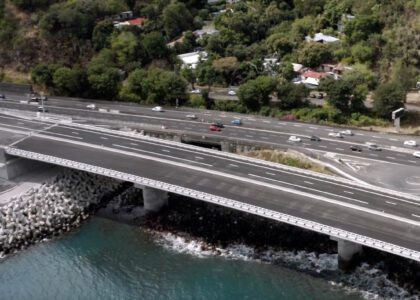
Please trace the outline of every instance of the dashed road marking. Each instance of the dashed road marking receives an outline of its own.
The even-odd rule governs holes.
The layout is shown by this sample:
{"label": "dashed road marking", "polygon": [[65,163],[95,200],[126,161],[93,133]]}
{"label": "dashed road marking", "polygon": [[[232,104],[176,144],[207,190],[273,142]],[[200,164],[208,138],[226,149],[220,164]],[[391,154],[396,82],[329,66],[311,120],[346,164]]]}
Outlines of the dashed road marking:
{"label": "dashed road marking", "polygon": [[168,152],[169,154],[170,150],[165,149],[161,149],[161,151],[166,152]]}
{"label": "dashed road marking", "polygon": [[238,165],[232,164],[228,164],[233,167],[238,167]]}
{"label": "dashed road marking", "polygon": [[319,128],[315,127],[308,127],[311,129],[315,129],[315,130]]}
{"label": "dashed road marking", "polygon": [[353,195],[355,193],[348,191],[344,191],[344,193],[351,194]]}
{"label": "dashed road marking", "polygon": [[420,218],[420,215],[412,214],[412,216],[419,218]]}
{"label": "dashed road marking", "polygon": [[323,145],[319,145],[319,147],[323,148],[327,148],[327,146]]}
{"label": "dashed road marking", "polygon": [[79,135],[79,133],[74,131],[72,131],[72,135],[73,134]]}
{"label": "dashed road marking", "polygon": [[130,145],[137,146],[139,145],[135,143],[130,143]]}
{"label": "dashed road marking", "polygon": [[249,135],[245,135],[245,137],[253,138],[253,136]]}
{"label": "dashed road marking", "polygon": [[372,153],[368,155],[373,156],[377,157],[379,155],[375,154]]}
{"label": "dashed road marking", "polygon": [[397,158],[388,156],[386,158],[390,159],[394,159],[395,160]]}
{"label": "dashed road marking", "polygon": [[390,138],[388,139],[391,141],[400,141],[398,139]]}
{"label": "dashed road marking", "polygon": [[268,172],[264,172],[268,175],[272,175],[273,176],[277,174],[269,172]]}
{"label": "dashed road marking", "polygon": [[417,161],[409,160],[408,161],[408,162],[415,163],[417,163]]}
{"label": "dashed road marking", "polygon": [[389,201],[386,201],[387,204],[396,205],[397,205],[397,203]]}
{"label": "dashed road marking", "polygon": [[108,138],[106,137],[101,136],[100,138],[104,140],[108,140]]}
{"label": "dashed road marking", "polygon": [[344,149],[342,148],[335,148],[335,149],[340,151],[344,151]]}
{"label": "dashed road marking", "polygon": [[305,181],[303,182],[311,185],[315,184],[313,183],[308,181]]}
{"label": "dashed road marking", "polygon": [[204,160],[204,158],[203,157],[195,156],[195,158],[200,160]]}
{"label": "dashed road marking", "polygon": [[295,124],[292,126],[297,127],[301,127],[301,125]]}
{"label": "dashed road marking", "polygon": [[261,137],[262,139],[269,140],[269,138],[267,137]]}

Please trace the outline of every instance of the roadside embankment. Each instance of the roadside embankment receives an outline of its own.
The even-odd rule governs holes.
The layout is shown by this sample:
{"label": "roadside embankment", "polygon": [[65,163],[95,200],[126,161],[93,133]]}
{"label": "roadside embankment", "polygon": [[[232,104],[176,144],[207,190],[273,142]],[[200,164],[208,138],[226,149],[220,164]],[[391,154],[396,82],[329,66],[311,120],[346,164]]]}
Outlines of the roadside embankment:
{"label": "roadside embankment", "polygon": [[67,170],[56,176],[52,181],[43,184],[37,188],[32,188],[23,195],[13,197],[8,204],[0,207],[0,258],[6,254],[16,252],[44,239],[61,234],[79,226],[82,220],[86,219],[90,213],[101,201],[110,199],[124,190],[126,186],[112,179],[78,171]]}

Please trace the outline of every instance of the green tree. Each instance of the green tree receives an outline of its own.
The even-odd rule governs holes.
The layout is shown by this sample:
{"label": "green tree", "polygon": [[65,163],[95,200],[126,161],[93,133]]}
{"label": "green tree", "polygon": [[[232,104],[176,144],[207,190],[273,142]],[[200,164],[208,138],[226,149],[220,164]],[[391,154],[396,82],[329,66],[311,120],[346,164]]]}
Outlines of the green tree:
{"label": "green tree", "polygon": [[299,63],[309,67],[316,67],[325,62],[331,59],[331,53],[329,48],[327,45],[320,43],[310,42],[304,44],[303,48],[298,51],[298,59]]}
{"label": "green tree", "polygon": [[41,85],[45,88],[50,87],[53,85],[53,75],[56,70],[62,66],[55,64],[39,64],[32,68],[31,75],[32,82],[36,84]]}
{"label": "green tree", "polygon": [[175,1],[165,7],[163,11],[163,22],[165,31],[167,36],[171,39],[175,37],[180,35],[184,31],[192,28],[193,24],[193,18],[191,14],[184,3]]}
{"label": "green tree", "polygon": [[123,31],[116,35],[112,37],[111,44],[111,48],[115,55],[118,66],[123,67],[128,64],[135,61],[139,61],[141,63],[145,63],[146,59],[143,47],[139,42],[137,38],[132,32],[127,31]]}
{"label": "green tree", "polygon": [[96,98],[107,99],[114,99],[118,95],[121,81],[121,77],[120,73],[117,68],[110,67],[106,65],[101,65],[97,64],[95,65],[90,65],[87,73],[88,77],[87,77],[91,93],[91,97],[92,96]]}
{"label": "green tree", "polygon": [[196,76],[194,70],[191,68],[184,68],[181,70],[181,74],[183,78],[191,84],[192,89],[194,89],[194,85],[196,80]]}
{"label": "green tree", "polygon": [[199,83],[208,86],[208,90],[210,91],[211,87],[217,80],[217,74],[215,70],[211,64],[209,63],[202,63],[198,65],[196,71],[195,69],[195,73],[197,77]]}
{"label": "green tree", "polygon": [[75,68],[71,69],[67,67],[61,67],[56,70],[53,75],[53,80],[54,88],[57,94],[64,96],[81,96],[85,90],[86,86],[86,74],[80,69]]}
{"label": "green tree", "polygon": [[166,46],[165,40],[161,33],[159,32],[152,32],[145,35],[142,42],[146,52],[150,58],[155,59],[160,59],[166,57],[168,53],[168,49]]}
{"label": "green tree", "polygon": [[354,59],[357,63],[366,64],[370,65],[371,63],[372,65],[375,55],[375,49],[367,43],[365,42],[360,42],[351,47],[351,53]]}
{"label": "green tree", "polygon": [[247,108],[252,111],[258,111],[264,106],[268,105],[270,100],[270,96],[276,88],[276,81],[273,77],[267,76],[260,76],[253,80],[250,80],[244,84],[240,86],[238,94],[240,102]]}
{"label": "green tree", "polygon": [[390,119],[392,111],[393,111],[399,108],[404,107],[404,103],[406,102],[406,93],[400,83],[394,82],[390,82],[382,85],[379,85],[375,92],[373,97],[374,101],[374,105],[373,110],[378,116],[383,118]]}
{"label": "green tree", "polygon": [[309,95],[309,90],[303,85],[298,85],[288,82],[278,85],[276,89],[277,95],[280,101],[279,104],[279,108],[284,109],[291,109],[301,107],[304,103],[304,99]]}
{"label": "green tree", "polygon": [[113,21],[109,20],[102,20],[104,21],[99,21],[94,28],[92,36],[92,42],[95,49],[96,50],[100,50],[104,48],[109,47],[110,43],[111,35],[114,29]]}
{"label": "green tree", "polygon": [[227,84],[231,84],[233,81],[235,72],[239,67],[240,66],[236,57],[225,57],[213,61],[212,65],[215,71],[219,72],[224,77],[226,85]]}

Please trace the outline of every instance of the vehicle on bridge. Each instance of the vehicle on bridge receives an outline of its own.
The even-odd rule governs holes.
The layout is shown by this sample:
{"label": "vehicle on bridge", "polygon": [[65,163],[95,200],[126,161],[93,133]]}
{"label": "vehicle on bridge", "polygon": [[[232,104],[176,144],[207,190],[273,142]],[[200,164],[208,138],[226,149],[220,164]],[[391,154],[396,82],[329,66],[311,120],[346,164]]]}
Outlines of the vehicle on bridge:
{"label": "vehicle on bridge", "polygon": [[212,124],[212,125],[209,126],[209,130],[212,131],[220,132],[222,130],[221,128],[217,126]]}
{"label": "vehicle on bridge", "polygon": [[367,142],[366,145],[367,146],[369,150],[374,151],[381,151],[382,149],[376,144],[371,142]]}
{"label": "vehicle on bridge", "polygon": [[362,152],[362,148],[360,146],[356,145],[351,145],[350,148],[352,151],[361,152]]}
{"label": "vehicle on bridge", "polygon": [[152,110],[152,111],[159,112],[164,112],[164,109],[160,106],[155,106],[157,107],[153,107]]}
{"label": "vehicle on bridge", "polygon": [[0,99],[5,99],[6,98],[4,94],[0,94]]}
{"label": "vehicle on bridge", "polygon": [[407,140],[405,141],[404,142],[404,146],[417,147],[418,145],[418,143],[414,140]]}
{"label": "vehicle on bridge", "polygon": [[193,89],[195,90],[191,90],[190,93],[193,94],[200,94],[201,92],[201,90],[199,89]]}
{"label": "vehicle on bridge", "polygon": [[210,125],[213,126],[215,126],[219,128],[224,128],[224,127],[223,123],[219,122],[214,122]]}
{"label": "vehicle on bridge", "polygon": [[339,132],[331,132],[327,135],[329,136],[339,138],[343,138],[343,135]]}
{"label": "vehicle on bridge", "polygon": [[315,141],[319,142],[322,140],[317,136],[311,136],[310,139],[311,141]]}
{"label": "vehicle on bridge", "polygon": [[228,95],[231,96],[236,96],[237,93],[233,90],[229,90],[231,91],[228,91]]}
{"label": "vehicle on bridge", "polygon": [[96,108],[96,105],[94,104],[88,104],[86,107],[86,108],[91,109],[92,109],[92,110]]}
{"label": "vehicle on bridge", "polygon": [[185,116],[187,117],[185,118],[190,119],[197,119],[197,116],[194,114],[189,114]]}
{"label": "vehicle on bridge", "polygon": [[238,119],[235,119],[231,121],[231,124],[234,125],[242,125],[242,121],[239,117]]}
{"label": "vehicle on bridge", "polygon": [[350,130],[342,130],[344,131],[340,131],[340,133],[343,135],[352,136],[355,134]]}
{"label": "vehicle on bridge", "polygon": [[413,154],[414,157],[420,158],[420,151],[415,151]]}
{"label": "vehicle on bridge", "polygon": [[301,138],[300,138],[296,136],[290,136],[288,140],[290,142],[300,142],[302,141]]}

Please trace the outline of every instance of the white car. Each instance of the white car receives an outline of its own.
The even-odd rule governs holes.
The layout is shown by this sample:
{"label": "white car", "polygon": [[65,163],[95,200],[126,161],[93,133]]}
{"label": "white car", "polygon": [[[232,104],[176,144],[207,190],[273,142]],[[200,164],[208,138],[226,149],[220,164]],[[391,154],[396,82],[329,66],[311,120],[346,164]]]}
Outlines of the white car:
{"label": "white car", "polygon": [[194,114],[189,114],[185,116],[187,117],[185,118],[192,119],[197,119],[197,116]]}
{"label": "white car", "polygon": [[86,108],[91,109],[95,109],[96,107],[96,105],[94,104],[88,104],[86,107]]}
{"label": "white car", "polygon": [[193,94],[200,94],[201,92],[201,90],[199,89],[194,89],[193,91],[192,89],[190,93]]}
{"label": "white car", "polygon": [[236,96],[237,93],[233,90],[229,90],[228,93],[229,96]]}
{"label": "white car", "polygon": [[290,136],[288,140],[290,142],[300,142],[302,141],[301,138],[300,138],[296,136]]}
{"label": "white car", "polygon": [[163,112],[164,111],[162,107],[160,106],[155,106],[157,107],[153,107],[152,110],[152,111],[159,112]]}
{"label": "white car", "polygon": [[418,143],[416,141],[412,140],[407,140],[405,141],[404,142],[404,146],[407,146],[414,147],[418,146]]}
{"label": "white car", "polygon": [[344,130],[339,132],[341,133],[341,134],[349,136],[353,136],[355,134],[350,130]]}
{"label": "white car", "polygon": [[415,151],[413,154],[414,157],[420,158],[420,151]]}
{"label": "white car", "polygon": [[339,132],[331,132],[327,135],[329,136],[339,138],[343,138],[343,135]]}

